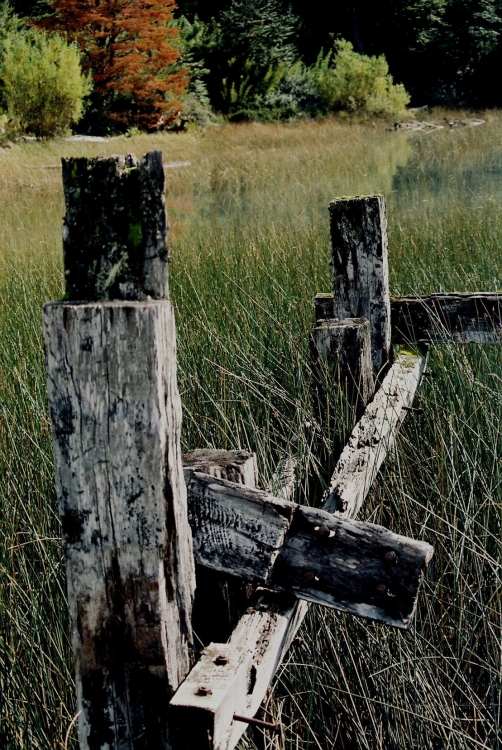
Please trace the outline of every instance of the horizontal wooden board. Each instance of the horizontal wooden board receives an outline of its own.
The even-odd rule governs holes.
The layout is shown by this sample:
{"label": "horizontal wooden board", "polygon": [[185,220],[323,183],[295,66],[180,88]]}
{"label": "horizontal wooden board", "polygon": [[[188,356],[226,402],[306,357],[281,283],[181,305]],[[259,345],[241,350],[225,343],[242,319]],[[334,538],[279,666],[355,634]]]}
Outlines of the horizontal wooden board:
{"label": "horizontal wooden board", "polygon": [[189,494],[189,520],[194,538],[194,555],[197,563],[218,571],[256,582],[265,582],[268,578],[291,522],[295,506],[291,503],[272,496],[266,492],[194,472],[188,486]]}
{"label": "horizontal wooden board", "polygon": [[414,613],[419,585],[425,568],[432,556],[433,550],[429,544],[400,536],[378,525],[339,518],[324,511],[306,507],[298,507],[293,522],[283,547],[274,567],[269,585],[294,594],[311,602],[335,608],[341,611],[377,620],[388,625],[408,629]]}
{"label": "horizontal wooden board", "polygon": [[[434,294],[426,296],[412,296],[391,298],[391,335],[393,344],[420,343],[463,343],[496,344],[502,343],[502,293],[479,292],[475,293]],[[315,311],[316,321],[334,318],[333,294],[317,294],[315,300]]]}
{"label": "horizontal wooden board", "polygon": [[195,559],[198,564],[242,578],[260,582],[271,588],[326,606],[401,628],[407,628],[410,623],[423,570],[432,555],[432,549],[429,545],[399,536],[377,525],[335,517],[325,511],[296,505],[259,491],[195,473],[188,487],[189,518],[192,529]]}

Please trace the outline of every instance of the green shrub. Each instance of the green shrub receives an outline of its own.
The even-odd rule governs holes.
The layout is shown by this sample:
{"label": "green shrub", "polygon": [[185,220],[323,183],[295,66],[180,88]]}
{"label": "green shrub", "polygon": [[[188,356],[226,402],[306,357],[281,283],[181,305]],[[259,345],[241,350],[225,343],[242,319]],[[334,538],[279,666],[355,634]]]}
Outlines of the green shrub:
{"label": "green shrub", "polygon": [[403,85],[393,83],[385,56],[369,57],[355,52],[350,42],[343,40],[335,42],[334,50],[328,53],[324,58],[321,54],[311,72],[317,90],[327,110],[343,110],[351,112],[364,112],[377,115],[384,114],[395,115],[403,111],[409,102],[410,98]]}
{"label": "green shrub", "polygon": [[11,130],[18,133],[30,133],[40,138],[65,133],[72,124],[78,122],[83,112],[83,99],[90,92],[91,83],[81,72],[79,53],[74,45],[69,45],[58,35],[33,30],[29,32],[15,31],[8,34],[4,40],[2,57],[0,61],[0,90],[2,105],[8,117]]}

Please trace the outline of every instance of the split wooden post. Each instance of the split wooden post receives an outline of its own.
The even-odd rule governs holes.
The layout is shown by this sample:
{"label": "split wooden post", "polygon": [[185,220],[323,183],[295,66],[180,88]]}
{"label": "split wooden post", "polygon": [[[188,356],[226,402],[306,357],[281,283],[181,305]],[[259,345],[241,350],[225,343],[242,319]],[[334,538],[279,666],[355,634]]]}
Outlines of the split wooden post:
{"label": "split wooden post", "polygon": [[181,405],[176,380],[176,347],[173,309],[167,297],[167,259],[163,169],[161,152],[152,152],[138,162],[133,156],[62,161],[66,204],[64,247],[67,301],[47,304],[43,313],[49,402],[52,420],[57,492],[62,526],[75,657],[80,750],[114,749],[159,750],[170,747],[166,705],[189,670],[191,658],[191,614],[194,585],[193,555],[180,448]]}
{"label": "split wooden post", "polygon": [[378,377],[389,361],[391,353],[390,305],[388,269],[387,221],[385,199],[379,195],[366,197],[338,198],[329,205],[332,249],[332,266],[334,301],[333,318],[340,320],[351,318],[363,318],[368,320],[370,325],[371,351],[374,375]]}

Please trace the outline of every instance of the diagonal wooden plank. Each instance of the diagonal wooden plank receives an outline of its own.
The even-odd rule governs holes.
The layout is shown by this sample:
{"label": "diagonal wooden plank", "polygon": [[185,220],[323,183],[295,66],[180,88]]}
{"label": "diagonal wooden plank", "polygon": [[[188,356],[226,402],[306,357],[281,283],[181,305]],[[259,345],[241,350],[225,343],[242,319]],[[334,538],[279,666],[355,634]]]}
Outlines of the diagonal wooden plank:
{"label": "diagonal wooden plank", "polygon": [[[233,708],[235,713],[252,717],[258,711],[273,678],[308,610],[307,601],[296,601],[292,598],[264,591],[245,615],[244,614],[229,641],[229,646],[244,654],[252,654],[253,678],[244,698],[236,702]],[[389,413],[392,417],[391,423],[388,427],[386,444],[389,448],[406,413],[405,407],[411,404],[425,366],[421,357],[415,357],[408,361],[401,356],[387,375],[386,382],[392,381],[398,371],[400,377],[412,371],[411,388],[403,401],[400,409],[392,408]],[[218,743],[210,743],[207,747],[213,750],[233,750],[247,727],[240,722],[233,721],[222,729]],[[367,481],[362,484],[358,497],[359,508],[371,488],[371,483]],[[190,695],[182,696],[179,690],[172,701],[180,708],[184,702],[189,705]],[[190,713],[191,723],[199,721],[200,710]],[[363,453],[361,457],[363,461],[374,457],[371,453]],[[202,655],[201,668],[210,657]],[[197,747],[197,745],[180,745],[184,748]],[[356,514],[355,506],[351,506],[352,512]],[[379,453],[379,457],[383,462],[383,453]]]}
{"label": "diagonal wooden plank", "polygon": [[400,353],[384,379],[381,387],[352,432],[348,442],[337,463],[325,498],[324,509],[332,513],[337,512],[348,518],[356,518],[386,456],[394,443],[396,434],[410,407],[425,370],[425,359],[417,355]]}

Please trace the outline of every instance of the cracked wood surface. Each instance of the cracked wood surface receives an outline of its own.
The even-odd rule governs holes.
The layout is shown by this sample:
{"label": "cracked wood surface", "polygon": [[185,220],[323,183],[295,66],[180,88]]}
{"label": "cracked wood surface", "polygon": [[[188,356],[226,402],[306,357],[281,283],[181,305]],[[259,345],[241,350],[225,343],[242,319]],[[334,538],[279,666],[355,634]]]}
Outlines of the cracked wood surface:
{"label": "cracked wood surface", "polygon": [[316,603],[397,627],[408,628],[412,617],[422,573],[432,554],[431,546],[395,534],[378,525],[342,519],[322,510],[296,505],[256,490],[194,472],[188,487],[189,520],[192,530],[195,560],[199,564]]}
{"label": "cracked wood surface", "polygon": [[66,212],[63,231],[63,241],[66,288],[66,300],[85,301],[164,299],[168,297],[167,234],[168,226],[165,208],[164,187],[165,182],[161,151],[152,151],[139,160],[133,155],[96,158],[71,158],[62,160]]}
{"label": "cracked wood surface", "polygon": [[52,417],[57,490],[62,527],[75,658],[80,747],[84,750],[135,748],[169,748],[166,705],[190,668],[191,610],[194,585],[193,557],[180,450],[181,405],[177,388],[174,316],[169,300],[145,302],[115,302],[91,304],[53,303],[43,307],[49,403]]}
{"label": "cracked wood surface", "polygon": [[[196,642],[206,646],[213,641],[221,642],[230,637],[240,618],[250,604],[255,588],[249,581],[239,579],[234,576],[207,568],[201,565],[196,565],[196,588],[192,621]],[[198,449],[182,456],[185,479],[188,485],[193,474],[197,472],[224,479],[253,488],[257,488],[258,478],[258,469],[255,455],[245,450]]]}
{"label": "cracked wood surface", "polygon": [[368,320],[370,325],[371,353],[375,377],[385,368],[391,355],[387,224],[385,197],[377,195],[365,197],[338,198],[329,204],[332,253],[333,313],[332,318],[340,320],[351,318],[363,318]]}
{"label": "cracked wood surface", "polygon": [[[425,296],[390,297],[391,314],[391,338],[393,344],[425,343],[502,344],[502,293],[480,292],[470,293],[434,294]],[[332,293],[318,293],[315,298],[315,321],[326,321],[335,317]]]}
{"label": "cracked wood surface", "polygon": [[352,432],[335,468],[325,500],[324,507],[326,511],[340,513],[347,518],[355,518],[363,504],[368,492],[376,477],[384,460],[394,443],[396,434],[411,405],[425,369],[425,359],[419,356],[401,353],[385,377],[383,383]]}

